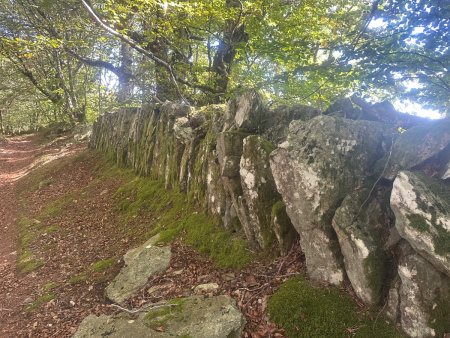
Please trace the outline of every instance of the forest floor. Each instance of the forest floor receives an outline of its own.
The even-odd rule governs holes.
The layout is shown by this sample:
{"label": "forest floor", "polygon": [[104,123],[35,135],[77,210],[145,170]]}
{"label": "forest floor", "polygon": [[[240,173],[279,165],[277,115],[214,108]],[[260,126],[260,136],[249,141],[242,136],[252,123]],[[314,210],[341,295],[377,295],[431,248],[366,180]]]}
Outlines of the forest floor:
{"label": "forest floor", "polygon": [[[121,258],[130,249],[144,242],[143,234],[148,233],[155,219],[144,214],[137,218],[131,218],[126,226],[134,228],[132,232],[121,231],[121,215],[114,203],[115,193],[122,183],[120,178],[102,173],[102,156],[87,149],[86,144],[72,142],[67,136],[49,142],[36,135],[9,138],[0,142],[0,338],[31,337],[70,337],[85,316],[117,313],[118,309],[104,296],[104,290],[123,265]],[[269,321],[266,310],[268,297],[288,278],[304,271],[302,255],[297,244],[287,255],[272,260],[256,259],[243,269],[220,269],[206,257],[177,239],[172,244],[172,256],[170,267],[163,273],[148,281],[147,285],[125,305],[130,309],[137,308],[149,302],[190,295],[197,284],[216,283],[220,286],[212,294],[227,294],[234,298],[247,320],[244,337],[284,337],[284,332]]]}

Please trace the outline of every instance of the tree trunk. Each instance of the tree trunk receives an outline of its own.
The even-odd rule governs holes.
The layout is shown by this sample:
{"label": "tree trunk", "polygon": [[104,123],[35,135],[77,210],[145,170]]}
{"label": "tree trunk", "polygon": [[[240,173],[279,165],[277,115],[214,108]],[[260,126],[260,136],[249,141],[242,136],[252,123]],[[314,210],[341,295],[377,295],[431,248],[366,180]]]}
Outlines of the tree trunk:
{"label": "tree trunk", "polygon": [[[245,42],[248,40],[244,25],[239,23],[239,18],[238,21],[232,20],[227,20],[223,32],[223,38],[219,43],[217,51],[214,57],[212,69],[215,79],[215,87],[222,95],[226,93],[230,77],[231,69],[232,64],[236,55],[236,46],[238,43]],[[240,1],[232,0],[226,0],[226,4],[227,8],[240,8]]]}
{"label": "tree trunk", "polygon": [[126,43],[122,41],[120,50],[121,56],[121,63],[119,79],[118,100],[120,103],[124,103],[128,102],[132,99],[133,95],[134,86],[132,80],[132,54],[131,47]]}

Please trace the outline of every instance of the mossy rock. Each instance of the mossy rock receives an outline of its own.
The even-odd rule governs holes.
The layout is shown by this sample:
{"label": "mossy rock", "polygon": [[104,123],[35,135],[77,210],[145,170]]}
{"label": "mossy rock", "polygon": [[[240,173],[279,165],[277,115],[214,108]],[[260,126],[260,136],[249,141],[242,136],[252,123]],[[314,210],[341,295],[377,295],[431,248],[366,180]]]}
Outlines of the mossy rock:
{"label": "mossy rock", "polygon": [[227,296],[219,296],[208,298],[197,296],[193,297],[172,300],[165,304],[158,305],[136,319],[130,319],[124,314],[113,317],[103,315],[99,317],[89,316],[83,320],[73,338],[101,337],[106,336],[113,338],[129,337],[140,338],[153,337],[157,338],[176,337],[219,338],[240,338],[245,322],[243,316],[237,308],[234,300]]}

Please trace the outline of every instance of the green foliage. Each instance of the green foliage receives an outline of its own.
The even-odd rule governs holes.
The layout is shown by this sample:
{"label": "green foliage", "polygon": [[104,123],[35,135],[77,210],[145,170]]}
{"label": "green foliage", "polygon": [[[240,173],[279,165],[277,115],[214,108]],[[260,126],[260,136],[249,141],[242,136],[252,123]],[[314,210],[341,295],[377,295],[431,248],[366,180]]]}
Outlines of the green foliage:
{"label": "green foliage", "polygon": [[[79,1],[36,0],[31,7],[25,3],[2,0],[0,4],[0,15],[3,25],[0,55],[7,66],[0,70],[6,89],[0,91],[0,106],[7,111],[7,125],[18,131],[61,120],[94,119],[100,113],[146,101],[186,98],[197,105],[222,102],[235,93],[247,88],[261,89],[270,101],[311,103],[323,109],[334,98],[354,92],[373,96],[410,98],[448,111],[449,77],[449,12],[445,2],[389,0],[377,7],[378,2],[352,0],[250,1],[203,0],[194,2],[180,1],[126,0],[92,1],[92,8],[101,20],[117,33],[113,37],[97,24]],[[172,75],[168,70],[167,63],[171,66]],[[174,78],[178,80],[176,90]]]}
{"label": "green foliage", "polygon": [[[299,337],[309,337],[313,338],[326,337],[348,337],[383,338],[403,337],[391,326],[386,324],[383,318],[377,318],[369,313],[359,313],[355,303],[347,293],[335,288],[314,287],[302,277],[297,277],[285,282],[280,288],[270,299],[268,305],[268,311],[272,320],[286,330],[287,335],[292,338]],[[354,331],[353,335],[348,331]]]}

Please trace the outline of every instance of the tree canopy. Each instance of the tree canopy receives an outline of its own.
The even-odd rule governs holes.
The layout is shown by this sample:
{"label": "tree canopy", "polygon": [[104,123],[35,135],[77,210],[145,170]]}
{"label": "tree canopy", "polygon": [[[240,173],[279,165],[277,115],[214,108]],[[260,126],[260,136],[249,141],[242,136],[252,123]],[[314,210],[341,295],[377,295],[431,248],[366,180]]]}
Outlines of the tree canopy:
{"label": "tree canopy", "polygon": [[124,105],[177,100],[196,105],[225,102],[233,93],[249,88],[261,90],[271,102],[297,102],[315,105],[322,108],[337,97],[355,93],[380,99],[396,98],[413,100],[448,113],[450,106],[450,2],[446,0],[274,0],[173,0],[0,0],[0,72],[2,79],[0,90],[0,113],[3,117],[2,130],[6,121],[16,128],[33,128],[41,124],[59,121],[75,122],[93,118],[99,113]]}

